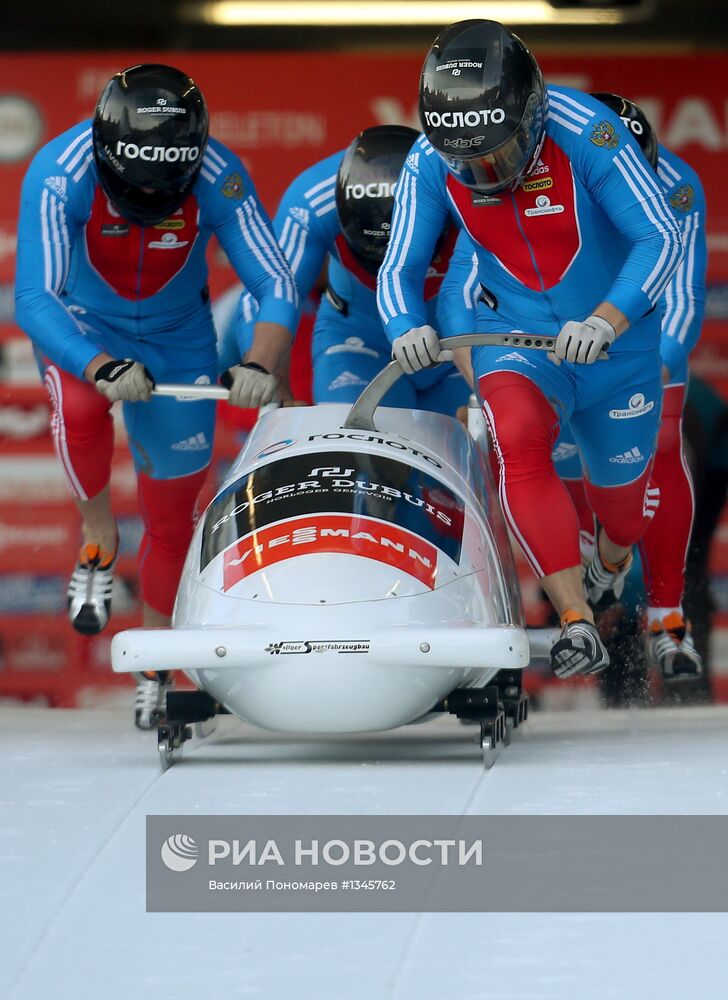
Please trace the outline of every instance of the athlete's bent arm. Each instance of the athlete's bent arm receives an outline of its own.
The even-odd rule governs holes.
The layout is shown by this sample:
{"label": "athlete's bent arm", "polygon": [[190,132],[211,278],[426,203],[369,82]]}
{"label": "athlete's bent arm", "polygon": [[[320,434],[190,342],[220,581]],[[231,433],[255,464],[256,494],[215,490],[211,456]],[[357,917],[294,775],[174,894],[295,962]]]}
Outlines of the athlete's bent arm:
{"label": "athlete's bent arm", "polygon": [[593,312],[609,322],[618,336],[658,305],[683,256],[683,242],[680,229],[666,201],[657,178],[644,158],[635,140],[624,130],[620,130],[620,144],[614,149],[596,147],[583,135],[573,147],[573,161],[595,199],[609,219],[629,243],[629,252],[604,301]]}
{"label": "athlete's bent arm", "polygon": [[297,288],[288,264],[274,235],[270,221],[241,162],[223,150],[242,180],[240,197],[230,197],[216,187],[209,195],[212,227],[239,278],[258,303],[258,318],[250,360],[272,372],[277,370],[287,351],[298,319],[299,303]]}
{"label": "athlete's bent arm", "polygon": [[427,326],[427,313],[423,297],[424,282],[437,243],[450,217],[444,178],[445,167],[424,138],[420,137],[415,143],[397,183],[389,244],[377,281],[377,302],[381,318],[388,337],[392,342],[409,331]]}
{"label": "athlete's bent arm", "polygon": [[253,342],[245,358],[246,363],[258,364],[273,374],[280,375],[286,366],[292,339],[292,333],[288,327],[268,321],[258,321],[255,325],[253,333]]}
{"label": "athlete's bent arm", "polygon": [[[273,232],[291,270],[299,294],[299,311],[291,328],[294,334],[300,317],[300,307],[316,284],[331,250],[339,227],[334,202],[334,189],[337,168],[342,154],[337,153],[303,172],[289,185],[282,198],[272,223]],[[275,349],[272,345],[263,348],[262,339],[271,335],[268,327],[257,329],[262,317],[254,295],[246,289],[242,294],[235,331],[240,352],[247,360],[265,364],[260,358],[267,356]],[[290,336],[279,362],[285,364],[290,346]]]}
{"label": "athlete's bent arm", "polygon": [[[679,161],[681,174],[681,184],[671,198],[677,205],[675,212],[683,237],[684,257],[669,283],[664,297],[665,311],[662,322],[661,353],[666,383],[684,381],[688,358],[699,338],[704,316],[707,257],[706,218],[706,197],[698,175],[683,162]],[[657,166],[659,174],[665,152],[661,149],[661,159]],[[677,160],[673,153],[672,159]]]}
{"label": "athlete's bent arm", "polygon": [[100,357],[99,365],[109,359],[85,332],[78,318],[64,305],[61,294],[68,278],[73,250],[90,209],[94,185],[88,171],[77,180],[72,176],[49,176],[63,171],[56,161],[57,148],[52,144],[40,151],[29,167],[22,186],[19,212],[15,291],[15,319],[42,353],[61,368],[83,379],[89,363]]}
{"label": "athlete's bent arm", "polygon": [[[478,263],[474,245],[465,231],[460,231],[454,251],[437,297],[436,325],[441,338],[474,333],[476,329],[476,313],[481,292],[481,287],[478,274]],[[461,348],[453,352],[453,361],[471,388],[475,385],[471,357],[471,349]]]}

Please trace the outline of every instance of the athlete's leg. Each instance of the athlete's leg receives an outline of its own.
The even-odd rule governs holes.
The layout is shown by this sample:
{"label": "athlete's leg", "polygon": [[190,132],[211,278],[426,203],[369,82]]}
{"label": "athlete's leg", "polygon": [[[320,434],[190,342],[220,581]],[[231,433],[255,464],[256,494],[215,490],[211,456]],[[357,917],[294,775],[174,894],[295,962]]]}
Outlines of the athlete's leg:
{"label": "athlete's leg", "polygon": [[64,371],[52,363],[45,366],[44,380],[52,405],[51,430],[55,448],[74,501],[81,515],[84,542],[97,544],[110,553],[115,552],[118,536],[110,505],[108,484],[110,479],[114,439],[113,422],[110,413],[111,404],[94,386]]}
{"label": "athlete's leg", "polygon": [[589,504],[601,526],[594,558],[587,568],[586,583],[588,593],[593,604],[612,601],[620,596],[631,562],[632,547],[644,534],[659,503],[659,490],[650,476],[659,422],[662,391],[658,357],[650,352],[633,354],[618,353],[602,366],[605,393],[598,400],[579,406],[588,400],[594,391],[588,384],[579,386],[577,393],[577,406],[572,417],[571,426],[584,463],[586,493]]}
{"label": "athlete's leg", "polygon": [[559,677],[595,672],[607,666],[610,660],[595,627],[592,613],[586,601],[583,587],[577,515],[568,493],[555,471],[551,456],[558,432],[559,420],[553,403],[529,377],[510,371],[493,371],[480,378],[479,384],[486,417],[500,465],[499,487],[502,507],[507,521],[563,623],[561,636],[551,649],[552,668]]}
{"label": "athlete's leg", "polygon": [[[195,524],[197,499],[205,480],[211,456],[215,417],[215,404],[211,400],[186,403],[167,398],[153,398],[149,403],[124,404],[124,415],[137,473],[140,508],[145,530],[139,550],[139,572],[145,624],[155,626],[169,623],[180,575]],[[214,378],[214,369],[164,370],[157,364],[158,381],[193,383],[201,377]]]}
{"label": "athlete's leg", "polygon": [[473,366],[493,442],[499,461],[499,493],[505,518],[560,617],[562,626],[561,636],[551,649],[551,666],[558,677],[595,672],[609,665],[609,657],[595,627],[592,613],[586,601],[582,578],[577,515],[568,493],[555,471],[552,456],[561,421],[567,423],[573,409],[574,377],[571,365],[554,365],[544,353],[530,350],[505,352],[498,348],[479,348],[473,351]]}
{"label": "athlete's leg", "polygon": [[207,465],[203,469],[176,478],[158,479],[139,473],[138,480],[138,497],[145,530],[139,554],[139,575],[144,604],[144,622],[150,626],[160,626],[169,624],[181,572],[197,518],[196,504],[208,471]]}
{"label": "athlete's leg", "polygon": [[655,478],[660,488],[660,504],[640,543],[649,607],[656,609],[682,611],[681,604],[684,586],[684,571],[694,512],[692,481],[683,452],[682,429],[682,415],[686,388],[684,384],[667,386],[664,392],[662,416],[653,470]]}
{"label": "athlete's leg", "polygon": [[110,503],[109,486],[114,437],[109,401],[90,384],[46,361],[39,362],[52,407],[51,429],[55,447],[75,505],[80,513],[83,543],[67,589],[67,603],[69,619],[75,629],[83,634],[97,634],[107,625],[111,611],[113,566],[118,546],[118,534]]}
{"label": "athlete's leg", "polygon": [[682,604],[685,578],[685,567],[694,514],[694,500],[691,476],[683,453],[682,420],[686,386],[684,382],[667,385],[664,391],[662,416],[654,465],[654,476],[660,488],[660,504],[640,543],[648,602],[647,615],[647,645],[650,659],[658,665],[666,679],[699,675],[702,670],[702,661],[694,645],[690,627],[684,616]]}
{"label": "athlete's leg", "polygon": [[555,471],[551,455],[559,432],[560,414],[569,412],[571,403],[570,377],[566,365],[558,369],[542,355],[528,351],[506,354],[496,348],[481,348],[474,352],[474,364],[485,414],[499,463],[499,485],[501,502],[507,523],[560,615],[571,608],[591,622],[592,616],[585,600],[581,578],[577,517],[568,493]]}
{"label": "athlete's leg", "polygon": [[590,559],[593,554],[595,538],[595,528],[594,515],[587,498],[584,486],[581,459],[571,428],[567,425],[561,429],[552,456],[557,473],[567,489],[577,512],[580,531],[580,547],[583,559]]}
{"label": "athlete's leg", "polygon": [[484,404],[484,410],[500,466],[499,480],[501,503],[509,526],[559,614],[570,607],[591,621],[591,616],[585,601],[581,582],[578,540],[578,521],[567,491],[554,471],[551,454],[558,432],[558,416],[539,388],[518,373],[489,373],[479,380]]}

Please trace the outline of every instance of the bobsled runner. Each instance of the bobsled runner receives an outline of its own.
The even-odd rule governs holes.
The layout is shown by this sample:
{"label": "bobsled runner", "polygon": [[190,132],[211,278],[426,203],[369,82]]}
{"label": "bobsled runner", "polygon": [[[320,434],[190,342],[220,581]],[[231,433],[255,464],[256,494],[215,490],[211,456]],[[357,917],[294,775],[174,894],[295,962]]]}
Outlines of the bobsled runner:
{"label": "bobsled runner", "polygon": [[[197,526],[183,570],[170,628],[122,630],[112,640],[112,666],[116,672],[184,671],[198,691],[170,692],[157,732],[162,767],[170,766],[195,725],[204,736],[216,714],[229,713],[265,729],[311,733],[357,733],[395,728],[446,712],[478,725],[484,761],[489,767],[511,735],[527,718],[528,700],[522,688],[522,672],[532,658],[509,540],[485,457],[485,428],[480,408],[473,398],[468,430],[456,419],[429,412],[376,407],[402,370],[393,361],[369,384],[353,407],[332,404],[270,410],[262,415]],[[186,398],[227,392],[217,387],[174,386],[160,391]],[[445,340],[442,346],[466,346],[485,341],[476,335]]]}

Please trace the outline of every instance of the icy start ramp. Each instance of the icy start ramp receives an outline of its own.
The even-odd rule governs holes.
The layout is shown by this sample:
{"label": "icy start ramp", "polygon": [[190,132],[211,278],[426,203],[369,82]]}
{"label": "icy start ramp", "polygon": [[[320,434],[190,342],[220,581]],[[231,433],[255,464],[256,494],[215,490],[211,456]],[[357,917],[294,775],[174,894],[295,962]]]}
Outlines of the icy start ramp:
{"label": "icy start ramp", "polygon": [[251,996],[303,1000],[417,1000],[506,996],[511,1000],[707,996],[723,994],[728,915],[668,914],[145,914],[145,818],[146,814],[267,813],[627,814],[728,814],[728,709],[536,714],[490,772],[485,772],[471,732],[451,719],[368,737],[312,739],[266,734],[227,718],[206,742],[186,748],[182,764],[160,774],[153,735],[140,733],[131,726],[131,713],[2,708],[0,712],[0,998],[34,1000],[49,993],[79,1000],[124,1000],[182,993],[220,1000]]}

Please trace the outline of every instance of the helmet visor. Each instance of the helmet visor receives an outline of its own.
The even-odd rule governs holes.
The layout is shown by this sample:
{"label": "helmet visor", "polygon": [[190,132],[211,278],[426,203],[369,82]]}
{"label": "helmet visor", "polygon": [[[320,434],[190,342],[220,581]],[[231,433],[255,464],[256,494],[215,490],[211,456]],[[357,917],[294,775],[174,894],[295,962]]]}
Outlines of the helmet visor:
{"label": "helmet visor", "polygon": [[446,151],[442,153],[451,171],[462,184],[483,193],[488,194],[516,188],[531,170],[542,145],[544,135],[545,109],[538,94],[532,93],[529,98],[523,118],[516,132],[501,145],[487,153],[476,156],[456,157]]}
{"label": "helmet visor", "polygon": [[451,171],[462,184],[483,193],[494,193],[516,187],[525,176],[537,151],[538,143],[528,130],[522,128],[502,146],[490,153],[473,159],[458,159],[445,154],[445,159]]}

